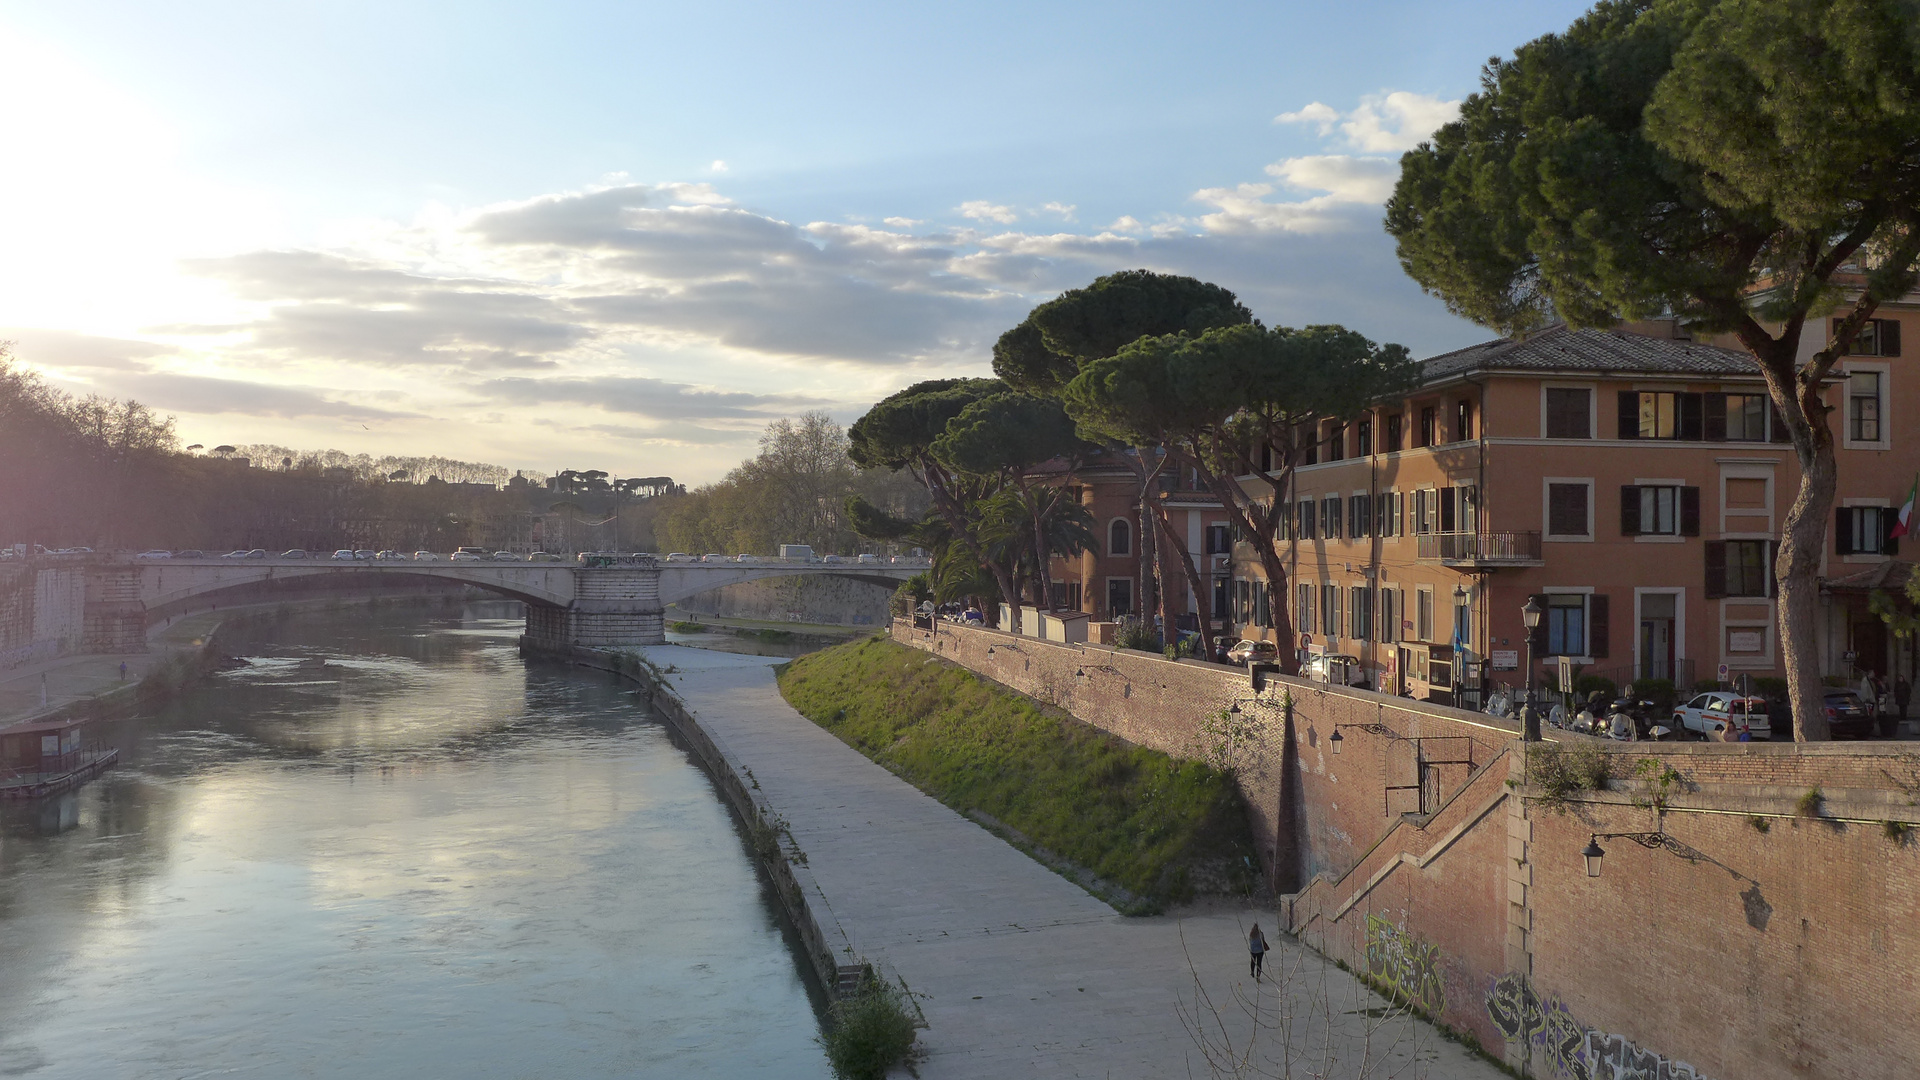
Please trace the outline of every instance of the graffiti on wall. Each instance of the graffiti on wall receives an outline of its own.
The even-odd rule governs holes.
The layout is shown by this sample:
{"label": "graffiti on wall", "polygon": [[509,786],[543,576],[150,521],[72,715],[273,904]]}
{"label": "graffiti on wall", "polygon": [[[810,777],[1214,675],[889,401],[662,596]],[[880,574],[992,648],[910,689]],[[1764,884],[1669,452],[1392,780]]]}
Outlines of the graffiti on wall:
{"label": "graffiti on wall", "polygon": [[1443,1014],[1446,1002],[1440,954],[1436,947],[1415,937],[1401,925],[1397,925],[1379,916],[1368,914],[1366,918],[1366,963],[1369,976],[1397,996],[1435,1017]]}
{"label": "graffiti on wall", "polygon": [[1687,1062],[1670,1059],[1635,1044],[1629,1039],[1580,1024],[1559,999],[1542,1000],[1524,975],[1510,974],[1495,980],[1485,1002],[1490,1019],[1508,1041],[1528,1043],[1549,1076],[1586,1080],[1708,1080]]}

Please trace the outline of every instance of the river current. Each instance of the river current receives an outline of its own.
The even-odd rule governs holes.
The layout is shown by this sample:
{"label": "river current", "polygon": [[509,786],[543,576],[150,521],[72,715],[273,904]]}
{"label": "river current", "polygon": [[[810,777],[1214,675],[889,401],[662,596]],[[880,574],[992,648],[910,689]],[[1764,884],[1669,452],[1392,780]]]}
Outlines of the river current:
{"label": "river current", "polygon": [[144,715],[96,726],[95,738],[122,749],[120,765],[72,796],[0,815],[0,1075],[48,1079],[112,1077],[826,1077],[815,1006],[792,944],[712,782],[627,688],[599,674],[520,659],[513,643],[522,625],[504,605],[441,608],[358,607],[265,620],[224,645],[247,660]]}

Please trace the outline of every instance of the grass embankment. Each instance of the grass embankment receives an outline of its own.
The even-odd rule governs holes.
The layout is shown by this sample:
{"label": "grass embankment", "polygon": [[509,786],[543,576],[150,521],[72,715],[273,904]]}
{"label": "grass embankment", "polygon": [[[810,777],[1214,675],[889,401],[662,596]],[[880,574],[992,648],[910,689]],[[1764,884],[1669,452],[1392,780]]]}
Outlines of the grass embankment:
{"label": "grass embankment", "polygon": [[1206,765],[1138,747],[942,660],[882,638],[872,638],[804,656],[785,667],[778,680],[786,698],[798,711],[863,753],[950,807],[986,822],[1056,867],[1062,860],[1103,880],[1081,883],[1097,893],[1114,884],[1134,895],[1117,898],[1123,908],[1142,913],[1203,893],[1241,892],[1254,885],[1254,847],[1245,807],[1229,776]]}

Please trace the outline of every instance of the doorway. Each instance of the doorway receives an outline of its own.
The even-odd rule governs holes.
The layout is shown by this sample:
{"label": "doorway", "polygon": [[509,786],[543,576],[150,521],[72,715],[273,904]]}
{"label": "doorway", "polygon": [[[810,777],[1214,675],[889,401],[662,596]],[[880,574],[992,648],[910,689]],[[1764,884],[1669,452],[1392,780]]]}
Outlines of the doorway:
{"label": "doorway", "polygon": [[1878,617],[1853,623],[1851,648],[1855,655],[1853,665],[1855,677],[1870,672],[1885,676],[1888,668],[1887,627]]}
{"label": "doorway", "polygon": [[1131,614],[1133,610],[1132,599],[1132,580],[1128,578],[1108,578],[1107,603],[1110,618],[1118,618]]}
{"label": "doorway", "polygon": [[1640,613],[1639,678],[1674,679],[1676,599],[1673,593],[1644,593],[1639,598]]}

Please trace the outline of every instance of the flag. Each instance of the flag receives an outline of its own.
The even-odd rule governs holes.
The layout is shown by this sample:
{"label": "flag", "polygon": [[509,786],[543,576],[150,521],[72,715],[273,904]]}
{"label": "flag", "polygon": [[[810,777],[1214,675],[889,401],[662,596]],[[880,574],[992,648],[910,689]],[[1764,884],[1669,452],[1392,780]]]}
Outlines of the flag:
{"label": "flag", "polygon": [[1920,494],[1920,475],[1917,474],[1915,483],[1897,514],[1896,524],[1889,534],[1891,538],[1897,539],[1912,532],[1916,500],[1916,496]]}

